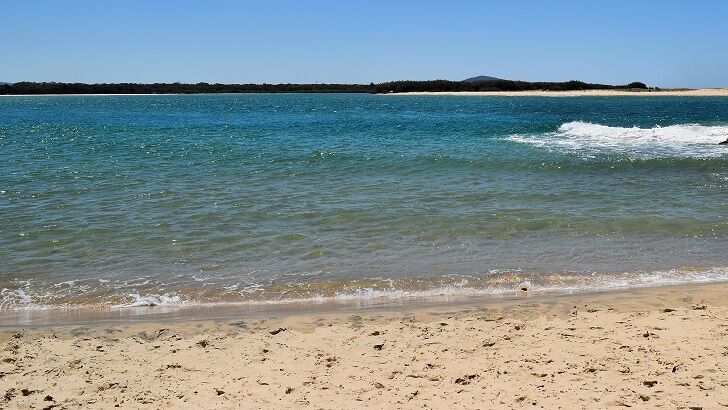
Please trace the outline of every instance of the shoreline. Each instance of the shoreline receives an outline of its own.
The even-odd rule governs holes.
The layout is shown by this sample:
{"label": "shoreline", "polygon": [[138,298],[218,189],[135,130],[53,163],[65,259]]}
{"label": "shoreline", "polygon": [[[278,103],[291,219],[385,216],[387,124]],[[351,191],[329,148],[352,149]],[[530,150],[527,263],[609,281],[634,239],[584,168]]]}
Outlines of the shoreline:
{"label": "shoreline", "polygon": [[131,94],[125,93],[127,94],[0,94],[0,97],[54,97],[58,96],[59,97],[66,96],[70,97],[89,96],[156,96],[179,95],[197,95],[195,94],[189,94],[179,93],[175,94],[169,93],[147,93]]}
{"label": "shoreline", "polygon": [[445,308],[459,310],[469,309],[473,306],[525,302],[556,303],[561,300],[576,299],[582,300],[599,299],[613,295],[629,295],[661,291],[667,289],[686,289],[707,287],[724,284],[728,289],[728,280],[705,280],[657,284],[638,285],[631,287],[612,287],[576,290],[533,290],[525,288],[499,292],[477,291],[458,293],[416,293],[404,296],[384,295],[372,297],[339,299],[332,297],[284,300],[194,303],[159,304],[117,305],[101,306],[95,305],[41,306],[29,308],[0,308],[0,331],[26,327],[46,327],[84,325],[94,326],[103,325],[122,325],[128,323],[197,321],[201,322],[228,318],[295,317],[313,314],[327,314],[344,311],[366,313],[408,310],[419,311]]}
{"label": "shoreline", "polygon": [[492,301],[465,306],[457,305],[363,311],[302,312],[295,316],[229,317],[200,321],[188,320],[78,326],[59,326],[0,330],[0,341],[5,348],[0,366],[0,402],[9,407],[72,406],[146,408],[205,407],[228,408],[246,406],[258,408],[335,407],[344,401],[355,408],[387,407],[410,408],[453,406],[475,407],[489,402],[505,408],[540,406],[546,408],[601,408],[615,406],[666,406],[672,408],[711,408],[728,403],[728,332],[725,321],[728,316],[727,283],[624,290],[598,294]]}
{"label": "shoreline", "polygon": [[[728,281],[711,281],[670,284],[629,288],[616,288],[577,292],[559,293],[520,291],[502,295],[457,295],[445,294],[437,296],[365,299],[359,300],[312,302],[297,302],[276,304],[240,303],[222,303],[157,306],[102,307],[94,306],[90,307],[76,306],[34,310],[0,309],[0,334],[25,330],[51,330],[82,326],[91,328],[143,326],[158,324],[215,323],[242,319],[254,321],[274,318],[280,321],[303,323],[315,316],[337,318],[352,314],[360,315],[389,316],[406,313],[435,314],[446,312],[459,314],[484,309],[510,310],[514,306],[529,305],[548,306],[550,311],[568,310],[569,306],[584,304],[617,304],[624,311],[639,311],[645,305],[658,306],[689,296],[699,296],[702,302],[728,306],[728,299],[723,297],[723,292],[728,292]],[[536,311],[535,315],[542,315],[544,311]]]}
{"label": "shoreline", "polygon": [[723,97],[728,96],[728,88],[717,88],[713,89],[668,90],[635,91],[615,90],[589,90],[567,91],[473,91],[451,92],[416,92],[394,93],[385,94],[383,95],[404,96],[435,96],[439,95],[444,96],[502,96],[515,97],[519,96],[534,97],[621,97],[625,96],[636,97],[682,96],[689,97],[697,97],[714,96]]}
{"label": "shoreline", "polygon": [[582,90],[560,91],[428,91],[381,93],[355,92],[351,93],[333,92],[257,92],[235,93],[158,93],[86,94],[0,94],[0,97],[65,97],[100,96],[175,96],[212,95],[245,95],[268,94],[364,94],[368,95],[415,96],[499,96],[516,97],[520,96],[535,97],[605,97],[613,96],[618,97],[626,96],[643,97],[675,96],[698,97],[714,96],[721,97],[728,96],[728,88],[707,88],[709,89],[641,90]]}

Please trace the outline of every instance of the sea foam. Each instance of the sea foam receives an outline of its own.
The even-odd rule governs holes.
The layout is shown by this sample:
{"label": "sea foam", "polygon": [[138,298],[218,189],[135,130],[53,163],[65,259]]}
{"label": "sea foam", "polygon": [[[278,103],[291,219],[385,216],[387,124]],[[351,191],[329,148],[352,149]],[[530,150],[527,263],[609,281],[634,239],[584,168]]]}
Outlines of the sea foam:
{"label": "sea foam", "polygon": [[587,154],[625,154],[631,157],[646,159],[661,157],[689,157],[706,158],[722,156],[728,154],[728,148],[717,144],[728,139],[728,126],[709,126],[694,124],[681,124],[662,127],[658,126],[651,128],[627,127],[615,127],[586,122],[577,121],[562,124],[556,131],[533,135],[511,135],[508,139],[515,142],[524,143],[554,151],[566,151]]}
{"label": "sea foam", "polygon": [[180,297],[175,295],[163,295],[153,294],[149,295],[132,294],[128,295],[133,299],[127,303],[118,304],[110,306],[113,308],[149,307],[177,307],[186,305],[189,302],[182,301]]}

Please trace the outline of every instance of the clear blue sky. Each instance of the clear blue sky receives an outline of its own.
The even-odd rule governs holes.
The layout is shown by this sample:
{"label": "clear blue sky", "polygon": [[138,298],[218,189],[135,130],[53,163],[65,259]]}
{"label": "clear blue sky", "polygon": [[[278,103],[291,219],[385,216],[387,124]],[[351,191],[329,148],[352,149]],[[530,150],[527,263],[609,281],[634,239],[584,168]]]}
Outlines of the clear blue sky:
{"label": "clear blue sky", "polygon": [[728,1],[722,0],[534,1],[364,1],[350,0],[177,1],[25,0],[0,2],[0,81],[127,82],[214,82],[231,83],[328,82],[365,83],[404,79],[460,79],[481,74],[521,80],[563,81],[572,79],[613,84],[640,81],[663,87],[728,87]]}

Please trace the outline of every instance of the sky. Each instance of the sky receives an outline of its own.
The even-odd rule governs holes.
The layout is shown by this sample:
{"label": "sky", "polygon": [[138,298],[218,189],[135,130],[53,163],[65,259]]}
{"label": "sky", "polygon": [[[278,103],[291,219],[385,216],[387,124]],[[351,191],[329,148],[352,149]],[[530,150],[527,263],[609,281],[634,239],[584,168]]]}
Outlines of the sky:
{"label": "sky", "polygon": [[576,80],[619,85],[638,80],[657,87],[728,87],[728,1],[722,0],[612,0],[592,1],[540,0],[482,1],[272,0],[208,1],[0,0],[0,81],[119,82],[302,83],[375,83],[395,80],[460,79],[478,75],[529,81],[561,81]]}

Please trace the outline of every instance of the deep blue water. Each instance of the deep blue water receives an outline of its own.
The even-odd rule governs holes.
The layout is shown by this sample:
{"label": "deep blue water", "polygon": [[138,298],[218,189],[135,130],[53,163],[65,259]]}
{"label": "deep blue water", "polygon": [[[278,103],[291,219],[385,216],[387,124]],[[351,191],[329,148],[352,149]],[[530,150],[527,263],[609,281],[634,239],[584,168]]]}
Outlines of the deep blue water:
{"label": "deep blue water", "polygon": [[263,94],[259,95],[100,96],[0,97],[0,302],[4,308],[73,305],[265,301],[334,297],[338,298],[511,292],[525,285],[535,291],[587,291],[613,287],[728,279],[728,146],[717,145],[728,137],[728,97],[514,97]]}

